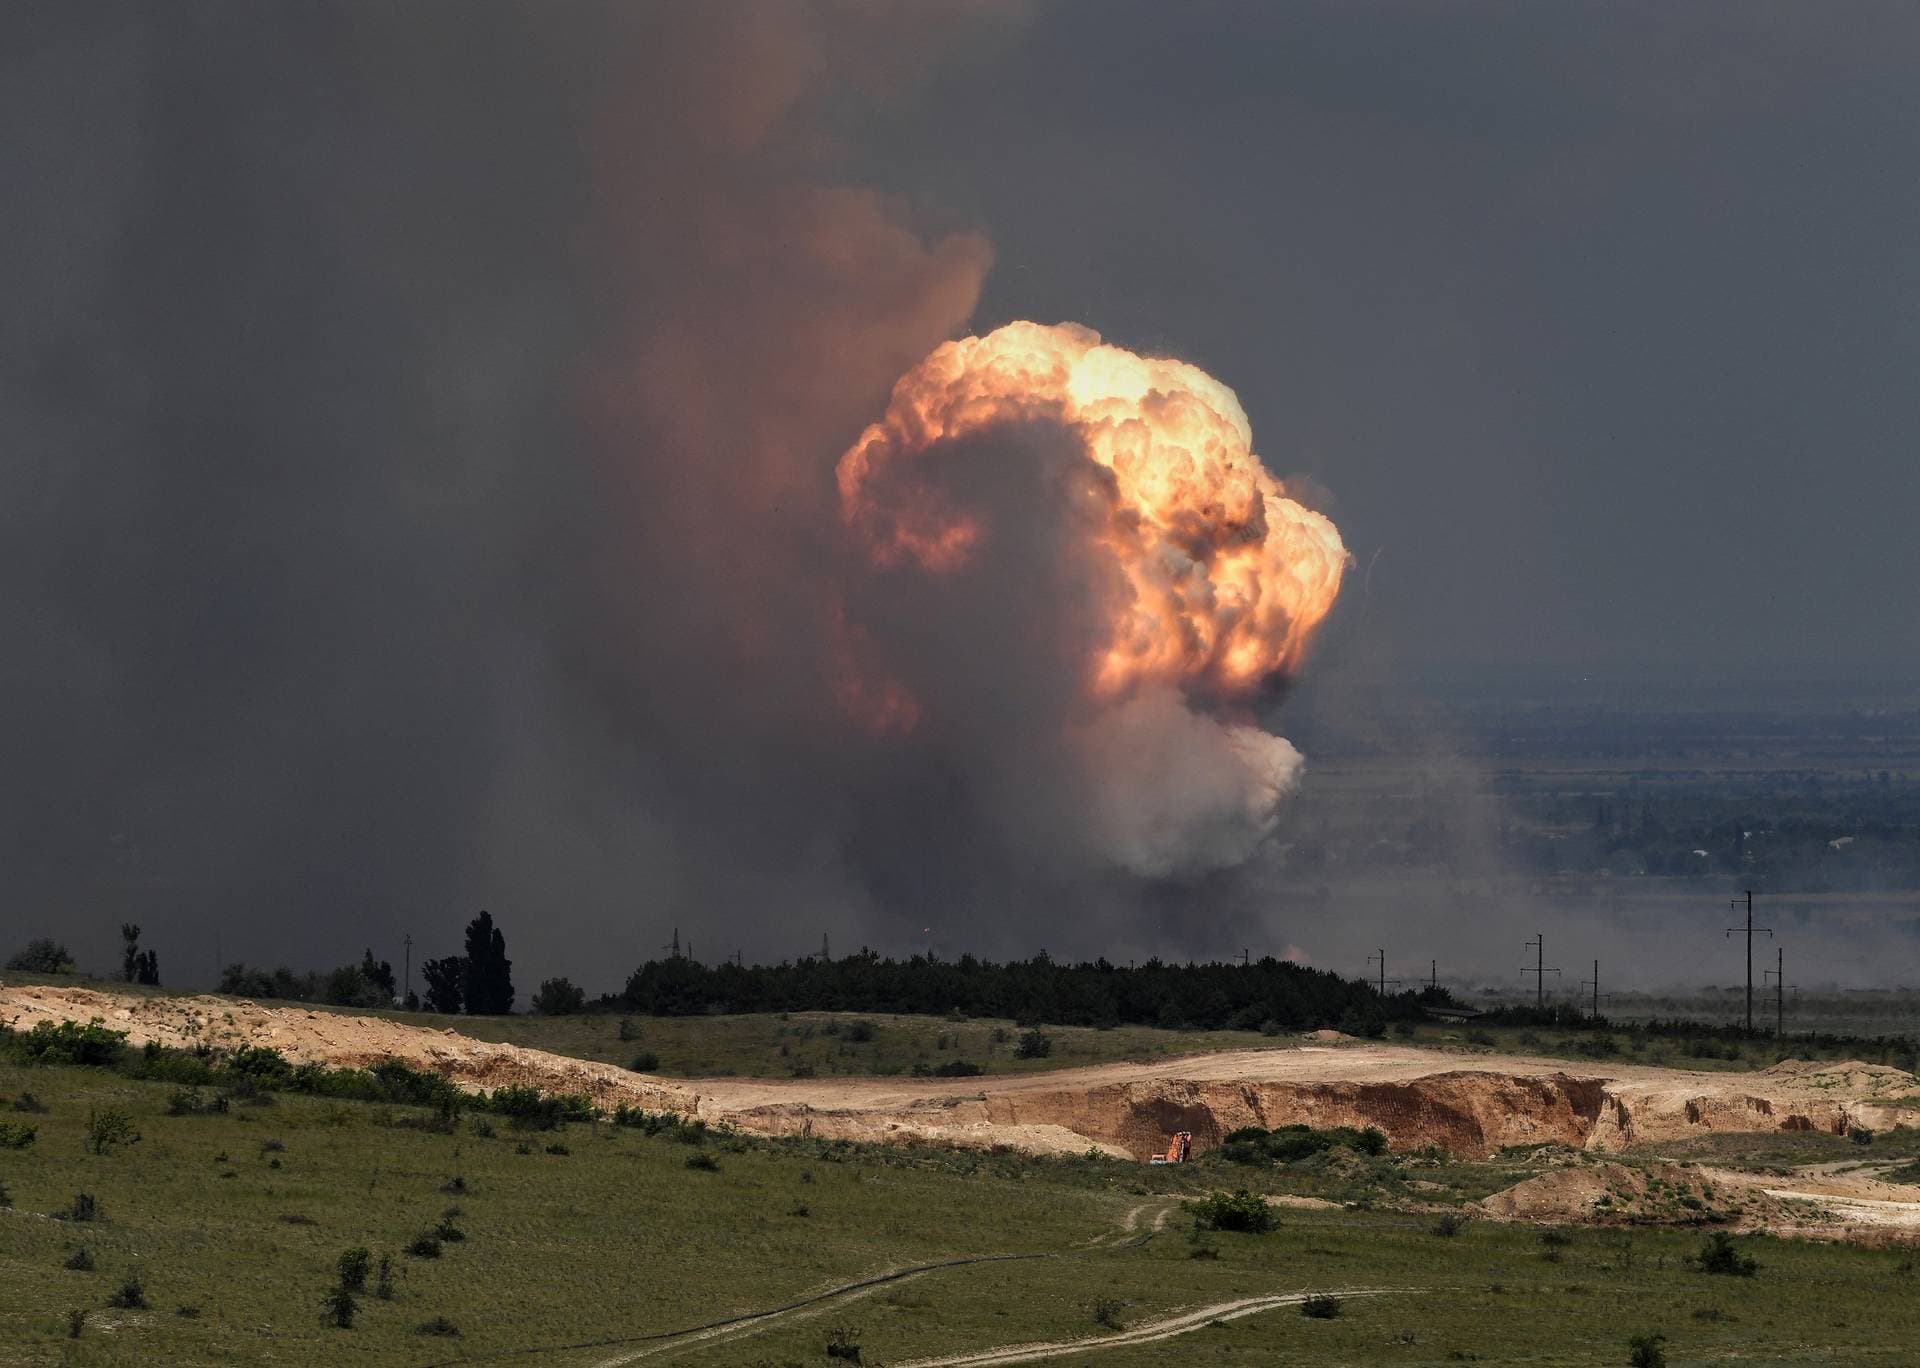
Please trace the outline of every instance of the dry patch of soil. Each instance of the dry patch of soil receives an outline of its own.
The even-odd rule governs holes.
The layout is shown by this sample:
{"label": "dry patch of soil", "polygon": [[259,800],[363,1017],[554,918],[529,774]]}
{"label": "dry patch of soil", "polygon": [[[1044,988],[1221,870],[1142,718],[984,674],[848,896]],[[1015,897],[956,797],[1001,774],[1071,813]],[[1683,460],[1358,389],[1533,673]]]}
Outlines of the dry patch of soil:
{"label": "dry patch of soil", "polygon": [[474,1089],[516,1084],[692,1115],[760,1134],[1013,1148],[1039,1153],[1102,1152],[1143,1161],[1177,1131],[1189,1131],[1203,1154],[1241,1125],[1377,1126],[1399,1151],[1438,1146],[1460,1156],[1483,1156],[1505,1147],[1549,1144],[1598,1151],[1719,1131],[1889,1129],[1920,1116],[1885,1104],[1915,1089],[1912,1074],[1872,1065],[1788,1063],[1754,1074],[1697,1073],[1630,1064],[1585,1065],[1575,1074],[1563,1060],[1441,1051],[1373,1042],[1300,1044],[979,1080],[962,1094],[951,1079],[664,1080],[582,1060],[372,1017],[211,997],[124,997],[80,988],[0,985],[0,1018],[23,1030],[42,1020],[102,1018],[137,1044],[274,1047],[293,1061],[364,1067],[392,1057]]}

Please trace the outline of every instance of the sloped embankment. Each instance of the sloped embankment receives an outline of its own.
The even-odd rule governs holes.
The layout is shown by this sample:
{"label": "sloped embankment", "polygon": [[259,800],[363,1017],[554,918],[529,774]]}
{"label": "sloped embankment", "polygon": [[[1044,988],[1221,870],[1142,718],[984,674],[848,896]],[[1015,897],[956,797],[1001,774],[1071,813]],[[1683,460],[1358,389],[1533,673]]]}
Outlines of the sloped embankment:
{"label": "sloped embankment", "polygon": [[1244,1126],[1378,1127],[1396,1150],[1436,1145],[1456,1154],[1483,1153],[1510,1145],[1585,1144],[1606,1101],[1603,1082],[1564,1075],[1522,1076],[1489,1072],[1451,1071],[1403,1081],[1357,1082],[1214,1082],[1170,1080],[1053,1091],[1031,1088],[986,1097],[988,1121],[1009,1126],[1053,1125],[1109,1142],[1139,1157],[1164,1146],[1166,1135],[1189,1130],[1201,1151],[1217,1146],[1227,1133]]}

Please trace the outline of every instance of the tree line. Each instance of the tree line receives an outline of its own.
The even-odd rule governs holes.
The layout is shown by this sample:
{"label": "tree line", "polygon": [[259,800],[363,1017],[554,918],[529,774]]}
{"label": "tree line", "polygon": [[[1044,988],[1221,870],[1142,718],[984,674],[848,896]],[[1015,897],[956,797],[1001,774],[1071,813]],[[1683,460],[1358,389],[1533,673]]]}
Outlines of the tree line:
{"label": "tree line", "polygon": [[661,1016],[788,1011],[834,1011],[996,1017],[1061,1025],[1144,1025],[1175,1029],[1297,1030],[1330,1027],[1355,1035],[1380,1035],[1390,1021],[1417,1018],[1426,1006],[1455,1005],[1444,988],[1382,995],[1363,981],[1269,957],[1242,964],[1174,964],[1152,958],[1137,967],[1116,965],[1104,959],[1071,964],[1056,962],[1043,951],[1032,959],[996,963],[965,955],[951,962],[921,955],[894,961],[866,949],[842,959],[811,957],[775,965],[701,964],[681,955],[647,962],[633,972],[622,991],[600,1006]]}

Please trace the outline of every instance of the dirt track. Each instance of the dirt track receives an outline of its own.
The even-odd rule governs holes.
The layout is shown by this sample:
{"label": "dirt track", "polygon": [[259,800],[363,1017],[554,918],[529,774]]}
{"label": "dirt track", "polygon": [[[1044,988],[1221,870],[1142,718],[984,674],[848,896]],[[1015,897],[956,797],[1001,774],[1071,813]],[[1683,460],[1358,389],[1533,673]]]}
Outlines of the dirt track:
{"label": "dirt track", "polygon": [[1718,1131],[1885,1129],[1920,1119],[1920,1114],[1883,1105],[1916,1090],[1913,1075],[1879,1065],[1786,1063],[1756,1074],[1700,1073],[1626,1064],[1569,1065],[1566,1061],[1355,1042],[1317,1042],[1016,1076],[973,1079],[671,1080],[639,1075],[614,1067],[371,1017],[210,997],[122,997],[79,988],[0,985],[0,1018],[23,1030],[38,1020],[103,1018],[137,1044],[272,1046],[294,1061],[361,1067],[394,1057],[478,1089],[518,1083],[690,1115],[755,1133],[1008,1147],[1043,1153],[1103,1152],[1143,1160],[1175,1130],[1191,1131],[1202,1152],[1239,1125],[1377,1125],[1397,1151],[1436,1145],[1460,1155],[1484,1155],[1504,1146],[1549,1143],[1600,1151]]}

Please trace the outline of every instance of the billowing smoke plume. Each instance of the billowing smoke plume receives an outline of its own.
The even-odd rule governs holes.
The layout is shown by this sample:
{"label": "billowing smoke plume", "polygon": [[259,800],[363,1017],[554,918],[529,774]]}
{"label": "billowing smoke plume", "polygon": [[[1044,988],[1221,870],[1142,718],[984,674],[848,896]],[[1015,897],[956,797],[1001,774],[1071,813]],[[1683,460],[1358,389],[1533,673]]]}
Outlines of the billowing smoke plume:
{"label": "billowing smoke plume", "polygon": [[[1331,522],[1289,498],[1252,452],[1249,424],[1233,392],[1194,367],[1109,347],[1087,328],[1020,323],[940,347],[898,382],[884,419],[868,428],[837,466],[842,513],[880,581],[907,579],[915,625],[873,631],[857,616],[843,639],[842,701],[855,720],[881,731],[957,730],[953,751],[1019,777],[1015,811],[1055,804],[1083,815],[1081,844],[1135,874],[1161,876],[1240,863],[1265,833],[1300,764],[1289,743],[1247,724],[1193,710],[1190,700],[1221,709],[1294,668],[1336,595],[1347,555]],[[951,688],[953,663],[925,650],[926,637],[952,633],[976,665],[967,687]],[[1006,686],[977,673],[1004,670],[1033,713],[1008,727],[998,701]],[[997,744],[996,727],[1019,737],[1015,750]],[[1004,617],[980,639],[982,617]],[[1060,672],[1037,690],[1025,682]]]}
{"label": "billowing smoke plume", "polygon": [[1016,328],[962,344],[992,259],[986,234],[866,182],[840,133],[878,124],[938,66],[967,63],[1018,25],[1017,9],[806,3],[567,8],[499,1],[466,7],[454,42],[442,14],[415,7],[33,9],[38,30],[10,48],[11,188],[31,211],[0,220],[8,368],[0,378],[0,564],[18,590],[0,604],[14,668],[0,672],[8,774],[0,846],[27,934],[69,934],[84,963],[106,964],[121,920],[140,922],[180,983],[210,977],[217,927],[226,959],[329,965],[412,933],[423,954],[447,952],[473,910],[494,910],[526,979],[568,971],[598,989],[681,927],[702,952],[782,957],[815,946],[820,931],[894,950],[931,921],[944,949],[1073,952],[1180,942],[1124,929],[1187,894],[1174,876],[1231,866],[1255,845],[1297,761],[1246,715],[1265,683],[1293,669],[1340,577],[1338,539],[1261,471],[1233,396],[1196,370],[1100,347],[1081,329]]}

